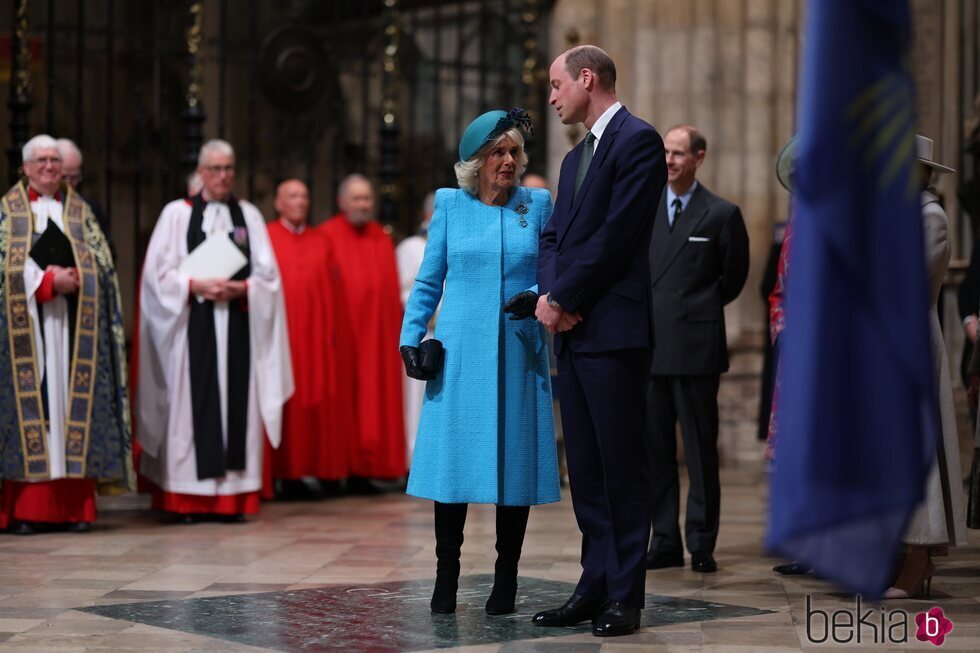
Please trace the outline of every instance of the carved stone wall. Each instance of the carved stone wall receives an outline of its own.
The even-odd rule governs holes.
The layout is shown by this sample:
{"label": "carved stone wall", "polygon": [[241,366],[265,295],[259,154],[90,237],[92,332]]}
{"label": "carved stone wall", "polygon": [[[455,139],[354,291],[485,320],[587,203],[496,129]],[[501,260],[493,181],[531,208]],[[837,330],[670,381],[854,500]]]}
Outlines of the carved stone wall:
{"label": "carved stone wall", "polygon": [[[793,131],[796,83],[796,63],[802,11],[801,2],[779,0],[559,0],[552,15],[550,45],[553,57],[574,43],[593,43],[607,50],[617,63],[617,88],[621,101],[635,114],[653,124],[662,133],[677,123],[692,123],[705,133],[709,150],[698,179],[716,193],[741,206],[750,236],[752,263],[744,293],[726,310],[729,338],[733,343],[760,343],[763,336],[764,307],[758,290],[775,223],[786,219],[789,195],[779,186],[774,174],[774,157]],[[563,155],[583,134],[563,126],[552,113],[549,118],[550,176],[555,181]]]}
{"label": "carved stone wall", "polygon": [[[664,132],[677,123],[693,123],[707,136],[708,154],[698,177],[709,189],[741,206],[751,242],[750,276],[740,297],[726,309],[729,342],[733,346],[732,369],[722,380],[720,449],[726,464],[760,460],[763,449],[755,439],[759,378],[766,306],[758,292],[775,225],[787,217],[789,197],[774,178],[774,159],[795,128],[798,57],[804,36],[805,0],[557,0],[551,20],[549,44],[551,59],[577,43],[593,43],[607,50],[617,63],[619,97],[630,110]],[[935,140],[935,158],[971,175],[972,168],[962,155],[962,115],[971,110],[978,83],[976,54],[978,11],[975,0],[912,0],[915,45],[910,59],[919,97],[917,129]],[[969,255],[972,235],[956,201],[957,175],[944,175],[937,185],[950,216],[953,259]],[[549,115],[549,176],[555,184],[562,158],[585,132],[561,125],[552,111]],[[955,311],[956,260],[946,294],[947,348],[955,370],[962,347],[962,334]]]}
{"label": "carved stone wall", "polygon": [[[633,112],[662,131],[678,123],[693,123],[707,136],[708,153],[698,177],[709,189],[741,206],[752,245],[750,275],[742,296],[726,309],[729,339],[732,344],[761,342],[765,309],[758,289],[771,242],[774,224],[786,219],[789,197],[774,178],[774,159],[795,128],[798,56],[803,33],[806,0],[557,0],[551,20],[549,44],[552,58],[576,43],[593,43],[605,49],[616,60],[619,98]],[[960,93],[961,47],[976,48],[976,33],[960,27],[963,0],[911,0],[916,41],[910,60],[918,89],[918,130],[936,140],[935,156],[956,168],[962,136],[962,114]],[[582,130],[562,126],[553,112],[549,114],[549,176],[556,181],[562,157],[583,135]],[[957,175],[941,176],[939,188],[951,217],[954,258],[969,253],[955,195]]]}

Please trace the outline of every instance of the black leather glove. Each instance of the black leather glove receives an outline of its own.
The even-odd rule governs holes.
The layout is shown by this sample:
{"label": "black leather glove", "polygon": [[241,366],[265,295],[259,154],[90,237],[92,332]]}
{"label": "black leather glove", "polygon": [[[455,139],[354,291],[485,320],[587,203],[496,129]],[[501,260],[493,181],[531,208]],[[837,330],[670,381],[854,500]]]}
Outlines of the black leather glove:
{"label": "black leather glove", "polygon": [[527,290],[519,293],[511,297],[503,306],[503,312],[511,314],[510,320],[523,320],[534,316],[536,307],[539,297],[537,293]]}
{"label": "black leather glove", "polygon": [[411,378],[422,380],[431,380],[435,378],[435,373],[425,371],[421,369],[419,348],[410,346],[400,346],[400,352],[405,366],[406,374]]}

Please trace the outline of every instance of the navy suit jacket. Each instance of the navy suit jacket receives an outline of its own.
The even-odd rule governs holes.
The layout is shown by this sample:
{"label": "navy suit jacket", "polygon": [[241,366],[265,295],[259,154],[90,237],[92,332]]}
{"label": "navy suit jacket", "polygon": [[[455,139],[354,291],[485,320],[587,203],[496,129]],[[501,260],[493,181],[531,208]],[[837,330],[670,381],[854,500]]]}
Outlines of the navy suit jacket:
{"label": "navy suit jacket", "polygon": [[653,346],[649,246],[654,218],[667,177],[664,145],[660,135],[651,125],[629,113],[624,107],[617,111],[603,133],[579,192],[573,198],[576,174],[584,146],[582,141],[568,153],[562,162],[556,205],[551,219],[541,235],[538,263],[539,293],[549,294],[568,312],[581,312],[584,319],[571,330],[556,336],[555,343],[558,354],[566,347],[575,352],[590,353]]}

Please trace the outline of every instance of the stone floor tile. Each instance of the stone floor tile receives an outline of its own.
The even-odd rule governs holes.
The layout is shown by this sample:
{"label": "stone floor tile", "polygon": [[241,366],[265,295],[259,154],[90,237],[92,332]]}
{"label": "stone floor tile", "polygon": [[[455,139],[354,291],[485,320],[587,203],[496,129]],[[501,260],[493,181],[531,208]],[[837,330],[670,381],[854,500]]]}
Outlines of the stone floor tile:
{"label": "stone floor tile", "polygon": [[[724,514],[716,554],[719,572],[699,575],[687,567],[647,573],[649,599],[642,630],[626,638],[594,638],[587,623],[571,629],[537,629],[528,620],[535,611],[562,603],[579,577],[580,538],[566,490],[562,502],[533,509],[524,546],[517,614],[489,619],[483,611],[495,561],[493,507],[475,506],[467,523],[462,561],[464,578],[456,616],[445,619],[428,611],[435,566],[431,503],[393,493],[372,497],[339,498],[320,502],[268,503],[246,524],[201,523],[186,527],[165,523],[156,515],[139,512],[132,498],[100,498],[98,528],[86,536],[58,533],[22,538],[0,536],[0,651],[277,651],[448,650],[476,653],[602,653],[702,651],[752,652],[865,650],[856,646],[817,645],[807,640],[805,602],[808,594],[816,607],[829,610],[854,608],[854,598],[813,577],[782,577],[770,571],[780,560],[767,556],[762,548],[768,477],[744,463],[722,470]],[[948,558],[938,559],[932,598],[888,603],[887,608],[915,612],[940,604],[955,627],[941,650],[980,651],[980,536],[977,543],[954,550]],[[208,632],[221,610],[240,609],[227,632]],[[372,601],[385,603],[384,618],[358,616]],[[278,639],[261,648],[248,638],[273,628]],[[880,645],[866,650],[926,650],[918,642],[899,647]],[[344,639],[351,624],[363,625],[359,640]],[[162,628],[152,619],[173,617],[179,621]],[[406,633],[414,633],[402,648],[390,644]]]}
{"label": "stone floor tile", "polygon": [[17,633],[26,631],[41,623],[45,623],[45,619],[6,618],[0,617],[0,633]]}

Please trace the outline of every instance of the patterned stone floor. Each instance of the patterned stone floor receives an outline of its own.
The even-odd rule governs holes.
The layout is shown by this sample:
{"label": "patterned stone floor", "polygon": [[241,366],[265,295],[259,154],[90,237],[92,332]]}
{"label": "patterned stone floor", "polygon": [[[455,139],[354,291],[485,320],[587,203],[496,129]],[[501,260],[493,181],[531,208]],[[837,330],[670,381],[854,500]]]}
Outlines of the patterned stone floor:
{"label": "patterned stone floor", "polygon": [[[518,615],[491,619],[482,612],[493,563],[493,511],[485,506],[471,509],[463,552],[463,583],[457,617],[433,617],[426,609],[434,565],[430,503],[397,494],[263,505],[261,516],[244,524],[167,525],[142,508],[142,498],[124,497],[102,502],[99,524],[90,534],[0,535],[0,651],[423,651],[449,648],[470,653],[682,651],[795,651],[816,647],[824,632],[818,612],[811,615],[809,638],[805,596],[810,595],[812,610],[854,612],[854,601],[816,578],[781,578],[769,570],[777,562],[761,553],[766,480],[762,472],[743,468],[723,474],[723,518],[716,574],[699,575],[686,568],[649,572],[647,586],[651,608],[644,613],[644,628],[632,636],[607,640],[596,639],[584,628],[549,631],[529,627],[526,620],[537,610],[561,601],[578,575],[579,541],[567,494],[560,504],[533,509],[521,568],[522,586]],[[980,547],[972,544],[939,561],[931,600],[887,603],[886,611],[871,605],[874,624],[898,609],[913,614],[939,604],[955,626],[941,649],[980,651]],[[838,647],[844,650],[928,650],[931,645],[914,641],[914,624],[903,646],[869,643],[874,633],[865,626],[862,642]]]}

